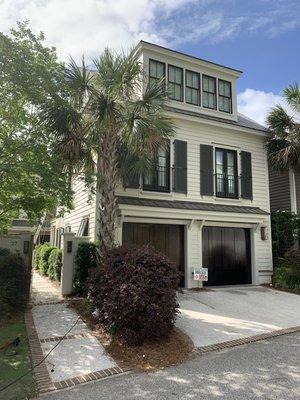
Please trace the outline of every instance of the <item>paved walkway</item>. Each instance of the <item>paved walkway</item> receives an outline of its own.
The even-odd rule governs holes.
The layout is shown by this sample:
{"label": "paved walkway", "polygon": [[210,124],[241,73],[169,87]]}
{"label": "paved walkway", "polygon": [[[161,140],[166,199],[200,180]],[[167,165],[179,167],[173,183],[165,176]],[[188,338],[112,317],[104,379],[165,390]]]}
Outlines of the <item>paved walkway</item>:
{"label": "paved walkway", "polygon": [[[39,390],[45,391],[63,388],[110,375],[123,372],[109,356],[105,352],[103,347],[91,332],[75,311],[67,306],[67,302],[62,299],[59,291],[59,287],[47,279],[34,272],[33,275],[31,300],[32,308],[31,310],[32,316],[27,316],[27,321],[33,318],[30,328],[32,330],[29,340],[34,364],[36,364],[51,351],[43,364],[46,368],[36,368],[35,375]],[[38,353],[40,349],[43,356]]]}

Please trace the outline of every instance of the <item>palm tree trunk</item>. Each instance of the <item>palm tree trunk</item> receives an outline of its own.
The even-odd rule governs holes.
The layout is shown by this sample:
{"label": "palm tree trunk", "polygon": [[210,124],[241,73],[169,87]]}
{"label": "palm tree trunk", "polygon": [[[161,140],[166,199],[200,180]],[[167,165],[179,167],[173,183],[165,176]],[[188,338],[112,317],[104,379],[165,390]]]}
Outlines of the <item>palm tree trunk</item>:
{"label": "palm tree trunk", "polygon": [[99,147],[97,165],[97,191],[99,196],[98,213],[98,229],[99,251],[100,257],[104,251],[113,247],[115,243],[115,233],[117,214],[117,203],[115,193],[118,182],[117,142],[116,137],[111,130],[109,131],[101,137],[101,144]]}

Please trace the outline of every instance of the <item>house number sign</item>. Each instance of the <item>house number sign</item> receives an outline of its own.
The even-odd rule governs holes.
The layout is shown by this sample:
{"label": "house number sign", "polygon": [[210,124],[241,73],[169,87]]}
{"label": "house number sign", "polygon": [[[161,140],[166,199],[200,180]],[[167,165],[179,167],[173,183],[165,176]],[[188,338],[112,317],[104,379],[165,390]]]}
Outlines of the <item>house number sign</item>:
{"label": "house number sign", "polygon": [[194,268],[193,279],[196,281],[208,281],[208,268],[200,267],[202,268]]}

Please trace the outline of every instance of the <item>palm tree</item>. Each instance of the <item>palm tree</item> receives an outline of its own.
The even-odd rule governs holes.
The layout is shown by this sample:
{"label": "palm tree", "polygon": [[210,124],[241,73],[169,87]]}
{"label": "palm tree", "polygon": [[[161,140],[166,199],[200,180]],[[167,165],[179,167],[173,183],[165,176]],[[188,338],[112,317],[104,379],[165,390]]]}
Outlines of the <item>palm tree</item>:
{"label": "palm tree", "polygon": [[285,171],[291,169],[299,171],[300,169],[300,125],[297,121],[297,113],[299,118],[300,108],[300,91],[298,83],[294,83],[285,88],[283,92],[284,98],[291,109],[295,112],[296,116],[290,115],[282,106],[278,105],[272,109],[267,117],[267,123],[271,133],[267,139],[266,145],[269,156],[270,163],[274,169]]}
{"label": "palm tree", "polygon": [[165,107],[167,96],[164,83],[159,81],[150,85],[145,83],[142,67],[133,51],[128,55],[115,53],[106,49],[99,59],[93,61],[92,68],[87,68],[83,58],[81,65],[77,65],[72,58],[66,70],[67,88],[56,94],[41,107],[43,121],[58,140],[58,150],[63,154],[66,161],[67,171],[83,175],[87,185],[99,193],[98,216],[99,214],[98,227],[99,252],[112,247],[115,242],[115,230],[118,213],[116,189],[120,181],[125,185],[132,176],[144,172],[150,167],[153,155],[160,147],[165,145],[174,132],[174,125],[171,119],[165,115]]}

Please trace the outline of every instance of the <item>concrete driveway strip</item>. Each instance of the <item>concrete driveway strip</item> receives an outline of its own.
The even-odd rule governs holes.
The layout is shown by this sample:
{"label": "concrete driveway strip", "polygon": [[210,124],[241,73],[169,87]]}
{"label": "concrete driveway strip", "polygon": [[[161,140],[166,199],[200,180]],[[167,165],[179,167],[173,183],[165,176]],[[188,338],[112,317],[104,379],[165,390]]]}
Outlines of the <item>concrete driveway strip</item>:
{"label": "concrete driveway strip", "polygon": [[207,400],[259,400],[294,400],[300,398],[300,334],[291,334],[243,346],[212,353],[197,357],[184,364],[154,373],[135,374],[123,375],[75,387],[71,389],[54,392],[41,396],[39,400],[97,400],[101,399],[110,400],[130,400],[134,399],[157,400],[171,399],[190,400],[196,399]]}
{"label": "concrete driveway strip", "polygon": [[177,327],[185,332],[190,336],[194,343],[195,347],[200,347],[271,332],[292,327],[300,326],[300,296],[293,294],[279,291],[262,287],[232,287],[230,288],[221,288],[213,289],[197,292],[188,291],[183,294],[179,295],[180,309],[181,313],[176,323]]}

